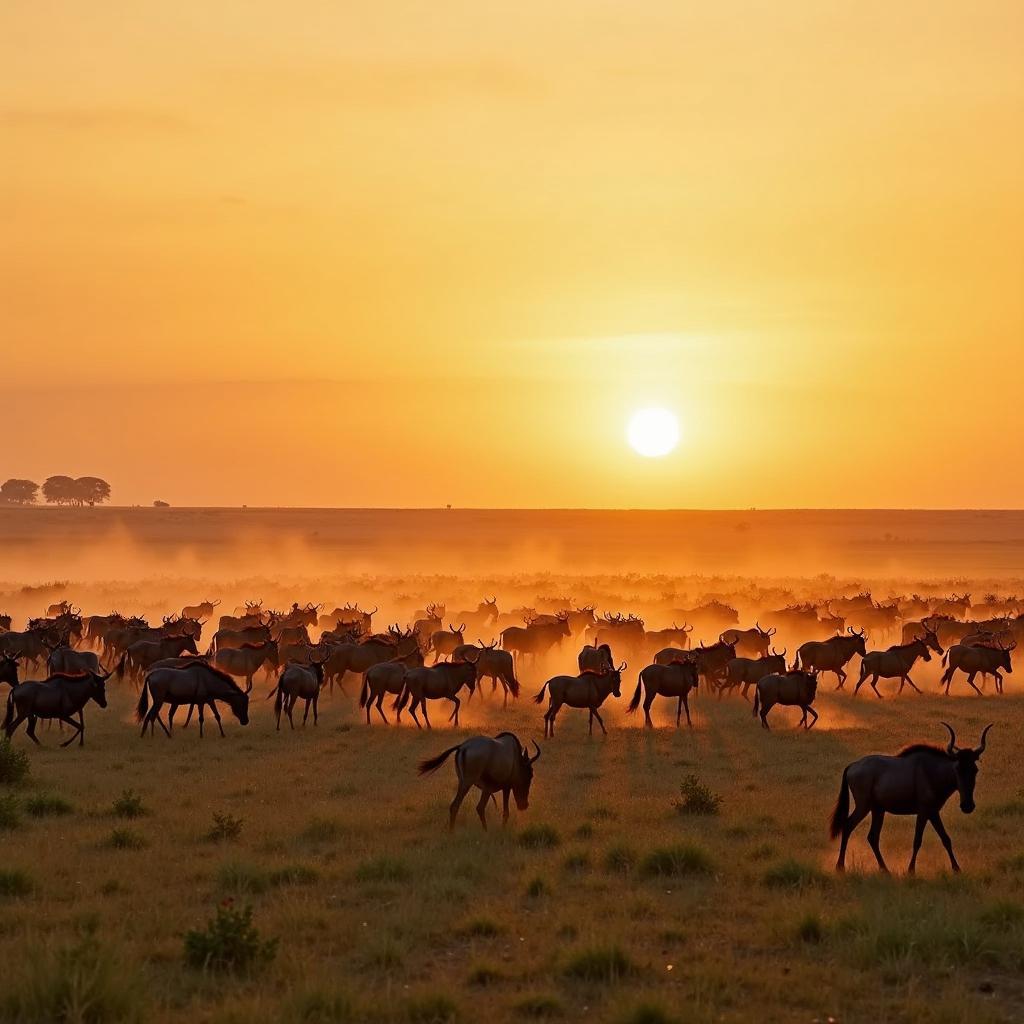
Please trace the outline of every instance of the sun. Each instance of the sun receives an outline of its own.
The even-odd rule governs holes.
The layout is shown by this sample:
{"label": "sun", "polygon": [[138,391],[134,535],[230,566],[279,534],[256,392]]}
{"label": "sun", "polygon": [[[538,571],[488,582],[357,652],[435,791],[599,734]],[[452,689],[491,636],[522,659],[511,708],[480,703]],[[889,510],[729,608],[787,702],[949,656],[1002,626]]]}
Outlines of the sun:
{"label": "sun", "polygon": [[632,415],[627,425],[626,434],[630,445],[639,454],[646,457],[661,457],[671,452],[678,444],[680,433],[678,420],[675,414],[665,408],[651,407],[638,410]]}

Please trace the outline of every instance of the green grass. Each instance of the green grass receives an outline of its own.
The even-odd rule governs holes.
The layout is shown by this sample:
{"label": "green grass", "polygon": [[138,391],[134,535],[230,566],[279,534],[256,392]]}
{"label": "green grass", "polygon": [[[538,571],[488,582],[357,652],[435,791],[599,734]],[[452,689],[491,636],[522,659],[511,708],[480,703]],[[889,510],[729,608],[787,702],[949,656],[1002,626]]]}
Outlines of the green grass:
{"label": "green grass", "polygon": [[0,737],[0,785],[10,786],[20,784],[28,778],[30,771],[30,762],[28,754],[24,751],[13,746],[12,742],[5,737]]}
{"label": "green grass", "polygon": [[644,856],[639,865],[639,872],[642,877],[653,878],[668,878],[691,875],[710,875],[714,869],[713,859],[705,849],[694,845],[681,844],[673,846],[656,849]]}
{"label": "green grass", "polygon": [[103,845],[115,850],[126,851],[138,851],[146,848],[149,844],[147,839],[135,830],[128,828],[120,828],[112,831],[104,841]]}
{"label": "green grass", "polygon": [[522,846],[528,849],[534,850],[551,849],[557,847],[560,843],[560,837],[556,829],[546,824],[530,826],[522,830],[519,835],[519,841]]}
{"label": "green grass", "polygon": [[57,817],[71,814],[74,809],[72,804],[62,797],[52,794],[40,794],[26,800],[24,805],[26,813],[30,816],[38,818],[47,817]]}
{"label": "green grass", "polygon": [[827,882],[826,876],[818,869],[794,859],[788,859],[769,868],[763,875],[763,883],[770,888],[783,889],[799,889],[822,885]]}
{"label": "green grass", "polygon": [[0,794],[0,832],[16,830],[21,824],[20,803],[13,794]]}
{"label": "green grass", "polygon": [[612,984],[627,977],[636,971],[636,967],[628,956],[618,946],[612,945],[587,949],[576,953],[568,960],[562,974],[568,978],[587,982]]}
{"label": "green grass", "polygon": [[141,796],[132,789],[125,789],[112,803],[112,814],[117,817],[129,820],[145,816],[149,813],[142,800]]}
{"label": "green grass", "polygon": [[360,864],[354,873],[357,881],[365,883],[399,883],[407,881],[411,875],[409,869],[404,861],[390,856],[380,856]]}

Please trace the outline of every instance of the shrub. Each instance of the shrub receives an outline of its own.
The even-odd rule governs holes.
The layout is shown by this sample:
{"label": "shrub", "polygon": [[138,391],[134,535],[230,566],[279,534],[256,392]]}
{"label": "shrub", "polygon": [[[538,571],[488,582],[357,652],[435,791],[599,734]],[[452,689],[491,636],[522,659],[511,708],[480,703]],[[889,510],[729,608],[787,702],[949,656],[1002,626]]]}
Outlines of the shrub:
{"label": "shrub", "polygon": [[612,983],[635,972],[636,968],[623,951],[617,946],[607,946],[581,951],[569,961],[563,972],[566,977],[593,983]]}
{"label": "shrub", "polygon": [[21,821],[18,802],[13,795],[7,794],[0,797],[0,830],[12,830],[18,827]]}
{"label": "shrub", "polygon": [[319,871],[307,865],[294,864],[270,871],[267,875],[267,882],[272,887],[292,885],[310,885],[319,880]]}
{"label": "shrub", "polygon": [[263,939],[252,922],[252,908],[248,906],[241,910],[236,909],[232,899],[222,902],[217,908],[215,917],[201,930],[191,930],[185,934],[184,954],[187,965],[198,969],[238,973],[244,972],[258,965],[270,962],[276,954],[277,939]]}
{"label": "shrub", "polygon": [[653,850],[640,863],[640,873],[645,877],[673,877],[697,874],[710,874],[713,870],[713,863],[709,854],[702,848],[687,844]]}
{"label": "shrub", "polygon": [[516,1003],[514,1009],[518,1015],[534,1019],[548,1019],[563,1016],[565,1011],[558,999],[552,996],[529,996]]}
{"label": "shrub", "polygon": [[542,877],[534,877],[527,886],[526,891],[527,897],[534,899],[540,898],[549,892],[549,887]]}
{"label": "shrub", "polygon": [[544,824],[527,827],[519,834],[519,843],[527,849],[550,849],[559,845],[560,838],[557,832],[552,826]]}
{"label": "shrub", "polygon": [[499,970],[488,964],[482,964],[473,968],[468,976],[467,981],[469,985],[480,987],[485,987],[499,983],[506,980],[506,976]]}
{"label": "shrub", "polygon": [[228,813],[214,812],[213,817],[213,825],[205,837],[210,841],[215,842],[233,841],[238,838],[243,830],[244,820]]}
{"label": "shrub", "polygon": [[131,829],[114,829],[102,845],[119,850],[141,850],[148,845],[146,839],[139,833]]}
{"label": "shrub", "polygon": [[696,774],[691,774],[686,776],[680,786],[680,796],[672,802],[678,813],[688,815],[714,815],[718,813],[722,802],[722,797],[709,789],[705,784],[701,783]]}
{"label": "shrub", "polygon": [[564,869],[570,873],[581,874],[589,870],[591,865],[589,855],[585,852],[577,852],[566,857],[563,863]]}
{"label": "shrub", "polygon": [[490,918],[479,918],[468,922],[458,929],[457,934],[464,937],[470,937],[491,938],[495,937],[501,933],[502,927]]}
{"label": "shrub", "polygon": [[145,816],[148,812],[143,803],[141,796],[131,789],[125,789],[112,805],[112,812],[114,816],[125,819],[133,819]]}
{"label": "shrub", "polygon": [[19,870],[0,869],[0,898],[11,898],[29,895],[33,889],[32,881],[27,874]]}
{"label": "shrub", "polygon": [[8,738],[4,737],[0,741],[0,784],[13,785],[21,783],[28,777],[30,770],[30,762],[27,753],[14,748]]}
{"label": "shrub", "polygon": [[27,800],[25,804],[25,810],[32,817],[60,816],[72,813],[73,807],[68,801],[59,796],[51,794],[40,794]]}
{"label": "shrub", "polygon": [[410,874],[406,865],[400,860],[384,856],[367,861],[360,865],[356,871],[356,880],[362,882],[389,883],[397,883],[407,880]]}
{"label": "shrub", "polygon": [[446,995],[427,995],[412,999],[406,1005],[406,1017],[414,1024],[450,1024],[458,1019],[459,1014],[457,1005]]}
{"label": "shrub", "polygon": [[340,823],[331,819],[313,817],[302,831],[301,836],[304,840],[313,843],[324,843],[338,840],[341,836],[343,831]]}
{"label": "shrub", "polygon": [[232,861],[222,865],[217,873],[217,883],[224,890],[235,893],[257,895],[266,891],[268,887],[268,877],[263,871],[251,865],[241,862]]}
{"label": "shrub", "polygon": [[810,944],[818,944],[824,940],[826,933],[825,925],[817,914],[812,912],[808,914],[798,922],[795,933],[799,941]]}
{"label": "shrub", "polygon": [[618,845],[609,848],[605,856],[605,868],[610,872],[622,874],[628,874],[637,866],[638,856],[635,850],[627,846]]}
{"label": "shrub", "polygon": [[763,877],[764,884],[770,888],[784,888],[799,889],[825,883],[825,876],[817,869],[811,866],[803,864],[795,860],[790,859],[781,862],[768,870]]}

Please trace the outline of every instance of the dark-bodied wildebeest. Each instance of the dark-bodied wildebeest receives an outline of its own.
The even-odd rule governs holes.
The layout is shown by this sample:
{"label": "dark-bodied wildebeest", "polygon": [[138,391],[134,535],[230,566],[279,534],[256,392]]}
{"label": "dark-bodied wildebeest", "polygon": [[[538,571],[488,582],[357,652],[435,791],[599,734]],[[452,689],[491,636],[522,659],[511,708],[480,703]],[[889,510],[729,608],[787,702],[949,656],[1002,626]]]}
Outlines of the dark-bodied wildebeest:
{"label": "dark-bodied wildebeest", "polygon": [[678,699],[676,723],[678,729],[682,712],[685,708],[688,727],[692,725],[688,704],[688,694],[698,686],[698,672],[696,664],[692,662],[677,662],[669,665],[650,664],[640,672],[636,689],[627,708],[628,713],[634,713],[640,705],[642,686],[644,690],[643,707],[646,727],[654,727],[650,714],[650,708],[658,695]]}
{"label": "dark-bodied wildebeest", "polygon": [[618,699],[621,695],[621,672],[627,667],[624,661],[618,668],[599,672],[586,671],[575,676],[561,675],[550,678],[533,699],[535,703],[542,704],[547,689],[550,704],[544,716],[545,735],[553,738],[555,718],[562,705],[589,711],[588,734],[592,736],[593,721],[596,717],[604,735],[607,732],[598,710],[603,703],[610,695]]}
{"label": "dark-bodied wildebeest", "polygon": [[417,636],[421,648],[428,650],[431,635],[436,631],[443,628],[443,618],[445,614],[445,604],[429,604],[424,613],[415,619],[412,628],[413,633]]}
{"label": "dark-bodied wildebeest", "polygon": [[30,681],[22,683],[9,692],[4,727],[8,740],[23,721],[28,720],[27,733],[30,739],[38,744],[35,730],[37,719],[56,720],[69,725],[76,730],[61,746],[66,747],[78,737],[80,746],[84,744],[84,706],[92,699],[103,709],[107,704],[105,684],[111,673],[98,673],[87,672],[76,674],[55,674],[42,681]]}
{"label": "dark-bodied wildebeest", "polygon": [[580,651],[577,659],[579,673],[589,671],[600,672],[609,671],[614,668],[613,656],[610,645],[606,643],[598,645],[587,644]]}
{"label": "dark-bodied wildebeest", "polygon": [[760,679],[771,674],[784,674],[786,670],[786,649],[780,654],[774,652],[761,658],[753,659],[736,657],[726,665],[725,679],[718,691],[719,698],[726,692],[741,686],[741,693],[744,699],[749,699],[748,694],[749,687],[756,684]]}
{"label": "dark-bodied wildebeest", "polygon": [[[397,698],[403,692],[406,670],[424,666],[423,653],[417,648],[404,655],[400,655],[386,662],[380,662],[370,666],[363,674],[363,681],[359,698],[359,706],[366,709],[367,726],[370,724],[371,707],[375,707],[383,722],[388,725],[388,720],[382,708],[385,696],[389,694]],[[401,710],[396,714],[396,721],[400,722]]]}
{"label": "dark-bodied wildebeest", "polygon": [[538,623],[523,627],[510,626],[501,632],[500,646],[513,655],[514,662],[518,663],[521,659],[528,655],[534,658],[545,655],[553,648],[562,643],[564,639],[572,635],[568,622],[568,613],[560,613],[554,622]]}
{"label": "dark-bodied wildebeest", "polygon": [[435,665],[442,658],[450,658],[455,649],[465,644],[464,634],[465,624],[463,623],[457,628],[450,624],[447,630],[439,630],[432,633],[430,637],[430,648],[433,652]]}
{"label": "dark-bodied wildebeest", "polygon": [[8,614],[0,614],[0,632],[5,632],[10,630],[12,623],[12,616]]}
{"label": "dark-bodied wildebeest", "polygon": [[254,644],[246,644],[239,648],[225,648],[217,650],[213,656],[214,666],[231,676],[246,679],[246,693],[251,692],[253,685],[253,676],[261,667],[265,667],[268,675],[278,669],[278,649],[275,641],[267,640],[262,643]]}
{"label": "dark-bodied wildebeest", "polygon": [[219,600],[214,601],[208,600],[201,602],[195,606],[185,606],[182,610],[181,615],[183,619],[202,620],[208,620],[213,616],[215,609],[222,602]]}
{"label": "dark-bodied wildebeest", "polygon": [[1011,651],[1016,648],[1016,642],[1007,647],[973,646],[960,644],[950,647],[943,658],[943,665],[948,664],[939,684],[945,684],[945,695],[949,694],[952,678],[957,670],[965,672],[968,684],[981,696],[981,692],[974,681],[978,673],[994,675],[997,693],[1003,693],[1003,678],[999,670],[1004,668],[1007,673],[1012,673]]}
{"label": "dark-bodied wildebeest", "polygon": [[747,629],[732,628],[724,631],[719,638],[721,642],[734,645],[738,656],[743,651],[759,658],[768,656],[772,636],[777,632],[774,627],[764,630],[757,621],[754,627]]}
{"label": "dark-bodied wildebeest", "polygon": [[[895,756],[876,754],[866,756],[848,765],[843,773],[840,789],[830,828],[832,838],[842,837],[836,869],[844,872],[848,839],[859,823],[870,813],[871,821],[868,840],[880,869],[888,872],[879,844],[885,814],[916,815],[916,827],[908,872],[913,874],[926,825],[931,824],[946,850],[953,872],[961,871],[939,813],[951,795],[958,791],[962,811],[968,815],[976,809],[974,794],[979,760],[985,749],[989,724],[982,732],[979,747],[958,749],[954,729],[942,722],[951,736],[947,748],[921,743],[906,747]],[[855,807],[850,811],[850,793]]]}
{"label": "dark-bodied wildebeest", "polygon": [[687,650],[675,647],[668,647],[657,652],[652,659],[654,664],[667,665],[679,662],[689,662],[697,665],[697,650]]}
{"label": "dark-bodied wildebeest", "polygon": [[47,661],[47,668],[50,673],[73,674],[85,672],[100,674],[104,671],[98,657],[93,651],[79,651],[67,645],[62,645],[50,651]]}
{"label": "dark-bodied wildebeest", "polygon": [[[194,659],[194,664],[179,668],[155,668],[148,673],[144,681],[136,709],[136,721],[142,724],[141,735],[145,735],[147,724],[153,736],[155,723],[159,723],[167,736],[171,736],[174,712],[180,705],[199,706],[200,738],[203,734],[205,706],[210,708],[218,725],[222,738],[224,733],[220,715],[216,705],[217,701],[225,701],[242,726],[248,724],[248,697],[230,675],[211,666],[201,659]],[[164,704],[169,705],[169,723],[165,726],[159,714]]]}
{"label": "dark-bodied wildebeest", "polygon": [[681,627],[676,625],[666,628],[655,630],[645,630],[644,637],[644,651],[652,652],[665,647],[674,646],[685,650],[691,647],[690,635],[693,631],[693,627],[685,624]]}
{"label": "dark-bodied wildebeest", "polygon": [[19,657],[23,662],[39,663],[43,662],[52,648],[60,644],[62,637],[55,629],[47,628],[31,629],[24,631],[10,631],[0,635],[0,654]]}
{"label": "dark-bodied wildebeest", "polygon": [[933,631],[927,629],[925,635],[917,637],[909,643],[894,646],[884,651],[869,651],[862,658],[860,669],[860,676],[854,690],[854,696],[870,675],[870,684],[877,697],[882,698],[877,688],[878,678],[900,678],[899,694],[907,683],[917,692],[921,692],[908,675],[919,657],[927,662],[931,661],[930,649],[942,656],[944,652]]}
{"label": "dark-bodied wildebeest", "polygon": [[794,665],[799,669],[810,672],[833,672],[837,678],[837,689],[842,689],[847,679],[845,667],[854,655],[859,654],[862,658],[866,655],[865,630],[857,631],[849,626],[847,635],[835,636],[823,641],[809,641],[798,647]]}
{"label": "dark-bodied wildebeest", "polygon": [[18,658],[7,655],[0,655],[0,683],[6,683],[12,688],[19,686],[18,663]]}
{"label": "dark-bodied wildebeest", "polygon": [[492,738],[480,736],[470,738],[432,758],[422,761],[418,767],[419,775],[425,775],[434,772],[454,753],[458,787],[449,811],[449,829],[453,828],[462,802],[470,789],[475,786],[483,792],[476,808],[482,825],[486,829],[486,807],[493,794],[501,792],[503,796],[503,823],[507,822],[509,814],[509,794],[513,794],[519,811],[527,810],[534,763],[540,758],[540,747],[534,742],[536,753],[532,758],[513,733],[503,732]]}
{"label": "dark-bodied wildebeest", "polygon": [[[791,671],[784,674],[774,674],[763,677],[756,685],[753,706],[753,716],[760,716],[763,727],[768,730],[767,714],[775,704],[800,707],[803,713],[798,726],[803,725],[809,730],[816,722],[819,716],[812,706],[816,695],[817,679],[815,675],[800,671]],[[813,720],[808,723],[807,714],[813,715]]]}
{"label": "dark-bodied wildebeest", "polygon": [[702,644],[692,652],[699,673],[709,686],[719,686],[724,679],[727,666],[736,656],[736,645],[723,640],[707,647]]}
{"label": "dark-bodied wildebeest", "polygon": [[333,645],[325,669],[327,680],[332,686],[336,678],[342,687],[346,671],[361,675],[374,665],[394,660],[420,650],[418,636],[412,632],[402,632],[395,627],[390,627],[387,635],[373,636],[361,642],[350,642]]}
{"label": "dark-bodied wildebeest", "polygon": [[318,699],[324,683],[324,674],[323,661],[314,659],[308,664],[287,663],[275,687],[267,697],[276,695],[274,710],[279,731],[282,711],[287,714],[291,728],[294,729],[293,713],[294,707],[299,699],[303,699],[305,703],[302,725],[306,726],[311,706],[313,713],[314,726],[318,725]]}
{"label": "dark-bodied wildebeest", "polygon": [[463,611],[454,616],[455,621],[464,622],[482,630],[492,626],[498,621],[499,613],[496,596],[490,599],[485,599],[479,603],[475,611]]}
{"label": "dark-bodied wildebeest", "polygon": [[212,649],[216,650],[241,647],[245,644],[259,643],[273,638],[271,626],[267,625],[253,625],[235,629],[219,629],[214,635],[211,642]]}
{"label": "dark-bodied wildebeest", "polygon": [[492,683],[492,694],[496,691],[498,683],[503,687],[503,707],[507,707],[509,697],[518,698],[521,689],[515,674],[513,658],[509,652],[497,648],[497,640],[485,645],[481,639],[475,644],[465,644],[457,648],[453,653],[453,660],[471,660],[470,655],[475,654],[476,680],[482,698],[484,694],[482,686],[483,680],[489,678]]}
{"label": "dark-bodied wildebeest", "polygon": [[118,663],[116,671],[119,680],[126,671],[129,677],[139,679],[156,662],[165,658],[180,656],[186,652],[198,656],[198,650],[194,637],[187,635],[166,637],[158,640],[139,640],[129,646]]}
{"label": "dark-bodied wildebeest", "polygon": [[476,684],[475,661],[468,660],[459,662],[443,662],[427,667],[411,668],[406,670],[402,692],[392,705],[393,710],[402,711],[408,703],[410,712],[419,729],[421,727],[417,714],[417,708],[422,707],[424,721],[428,728],[432,728],[428,714],[428,701],[434,699],[448,699],[454,706],[448,720],[458,727],[458,719],[461,702],[458,693],[464,685],[472,695]]}

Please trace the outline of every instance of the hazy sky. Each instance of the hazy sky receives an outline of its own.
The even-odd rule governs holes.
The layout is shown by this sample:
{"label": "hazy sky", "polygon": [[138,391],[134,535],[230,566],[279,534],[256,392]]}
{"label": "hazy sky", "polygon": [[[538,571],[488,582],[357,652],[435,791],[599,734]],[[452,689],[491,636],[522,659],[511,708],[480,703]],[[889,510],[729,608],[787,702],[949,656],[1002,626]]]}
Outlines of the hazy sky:
{"label": "hazy sky", "polygon": [[[105,475],[119,501],[231,504],[626,506],[1024,506],[1024,478],[1014,465],[1024,422],[1024,60],[1024,6],[1019,1],[853,0],[442,2],[62,2],[7,0],[0,13],[0,336],[7,383],[1,476]],[[662,404],[678,412],[686,440],[671,457],[644,461],[624,444],[624,422],[634,408]]]}

